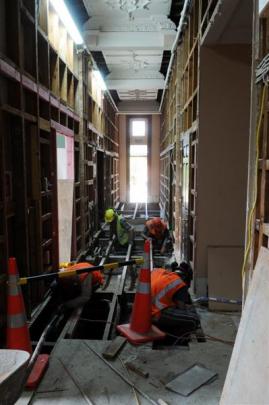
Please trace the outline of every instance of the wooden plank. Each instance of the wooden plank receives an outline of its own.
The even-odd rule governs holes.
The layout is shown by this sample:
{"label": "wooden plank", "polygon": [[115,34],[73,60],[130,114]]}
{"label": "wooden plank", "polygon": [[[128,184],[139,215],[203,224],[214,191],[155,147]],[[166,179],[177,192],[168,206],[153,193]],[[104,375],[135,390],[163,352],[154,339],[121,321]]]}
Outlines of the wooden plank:
{"label": "wooden plank", "polygon": [[21,78],[20,72],[16,71],[18,70],[16,69],[4,60],[2,59],[0,59],[0,72],[6,75],[19,82]]}
{"label": "wooden plank", "polygon": [[105,349],[102,354],[103,356],[104,357],[108,359],[113,359],[118,354],[120,350],[126,342],[127,340],[126,338],[121,336],[117,336]]}
{"label": "wooden plank", "polygon": [[44,131],[49,132],[50,132],[50,121],[46,120],[41,117],[39,117],[39,128]]}
{"label": "wooden plank", "polygon": [[246,300],[233,352],[220,402],[221,405],[250,404],[269,404],[269,387],[268,382],[269,378],[268,355],[268,340],[269,330],[268,313],[269,291],[269,249],[261,247]]}

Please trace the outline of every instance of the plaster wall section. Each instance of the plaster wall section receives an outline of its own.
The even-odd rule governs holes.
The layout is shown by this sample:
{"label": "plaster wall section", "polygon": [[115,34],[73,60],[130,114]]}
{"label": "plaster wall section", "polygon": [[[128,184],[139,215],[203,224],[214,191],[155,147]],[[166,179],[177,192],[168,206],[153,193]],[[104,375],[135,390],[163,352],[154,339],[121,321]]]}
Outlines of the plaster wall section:
{"label": "plaster wall section", "polygon": [[[208,249],[213,246],[224,247],[240,247],[244,245],[246,206],[248,151],[251,79],[251,45],[233,44],[229,45],[218,45],[211,47],[201,47],[200,73],[199,130],[197,185],[198,194],[197,205],[197,241],[195,279],[195,287],[198,294],[206,294],[208,271]],[[223,253],[227,261],[226,252],[224,248]],[[240,272],[241,267],[234,270]],[[231,256],[231,266],[233,265]]]}

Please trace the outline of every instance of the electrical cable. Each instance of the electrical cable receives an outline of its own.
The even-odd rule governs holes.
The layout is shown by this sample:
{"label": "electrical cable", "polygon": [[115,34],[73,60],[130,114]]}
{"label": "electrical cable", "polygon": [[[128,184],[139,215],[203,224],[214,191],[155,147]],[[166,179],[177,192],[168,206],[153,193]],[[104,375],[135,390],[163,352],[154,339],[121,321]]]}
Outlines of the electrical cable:
{"label": "electrical cable", "polygon": [[258,171],[259,151],[260,135],[262,120],[264,112],[264,108],[267,89],[268,83],[264,82],[262,93],[260,109],[260,113],[256,130],[256,148],[255,167],[254,198],[252,207],[248,214],[247,227],[247,236],[246,241],[247,241],[241,273],[243,278],[245,274],[246,266],[251,246],[251,234],[253,218],[254,212],[256,208],[257,198],[257,181]]}
{"label": "electrical cable", "polygon": [[231,345],[233,346],[235,342],[233,341],[229,341],[216,337],[206,334],[205,335],[209,340],[216,341],[226,344]]}

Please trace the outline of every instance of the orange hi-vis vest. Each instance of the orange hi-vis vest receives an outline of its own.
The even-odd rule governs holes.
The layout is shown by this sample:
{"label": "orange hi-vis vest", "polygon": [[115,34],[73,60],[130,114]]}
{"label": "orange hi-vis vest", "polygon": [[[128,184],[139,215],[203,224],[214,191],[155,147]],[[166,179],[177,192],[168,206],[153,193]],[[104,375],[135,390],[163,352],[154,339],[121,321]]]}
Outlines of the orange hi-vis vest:
{"label": "orange hi-vis vest", "polygon": [[161,268],[157,268],[152,271],[151,276],[151,285],[152,307],[152,317],[159,318],[163,309],[170,307],[174,307],[173,296],[178,290],[186,286],[185,282],[176,274],[172,272],[167,271]]}
{"label": "orange hi-vis vest", "polygon": [[152,236],[156,238],[157,240],[161,240],[162,239],[167,228],[167,226],[166,224],[161,218],[157,217],[156,218],[152,218],[152,219],[147,221],[145,225]]}
{"label": "orange hi-vis vest", "polygon": [[[87,272],[79,274],[79,278],[81,283],[87,278],[90,273],[92,276],[92,281],[93,285],[99,284],[102,285],[104,281],[104,278],[101,272],[97,270],[96,270],[92,272],[91,273]],[[81,262],[83,263],[77,263],[71,266],[66,268],[67,272],[69,270],[77,270],[85,268],[88,268],[93,266],[92,264],[85,262]]]}

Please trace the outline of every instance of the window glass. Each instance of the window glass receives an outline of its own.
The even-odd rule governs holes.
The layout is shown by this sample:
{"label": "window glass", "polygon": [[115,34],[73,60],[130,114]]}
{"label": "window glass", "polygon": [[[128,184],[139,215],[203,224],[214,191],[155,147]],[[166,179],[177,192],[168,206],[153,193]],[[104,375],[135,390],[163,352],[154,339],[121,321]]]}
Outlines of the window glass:
{"label": "window glass", "polygon": [[130,202],[134,203],[139,202],[147,202],[147,189],[148,185],[147,180],[148,182],[147,175],[147,157],[143,157],[139,156],[140,157],[130,157]]}
{"label": "window glass", "polygon": [[147,145],[130,145],[130,156],[147,156]]}
{"label": "window glass", "polygon": [[134,119],[136,120],[132,120],[131,125],[131,132],[132,136],[143,137],[146,135],[146,124],[145,120],[138,120]]}

